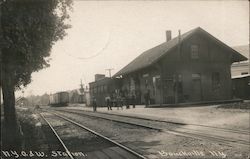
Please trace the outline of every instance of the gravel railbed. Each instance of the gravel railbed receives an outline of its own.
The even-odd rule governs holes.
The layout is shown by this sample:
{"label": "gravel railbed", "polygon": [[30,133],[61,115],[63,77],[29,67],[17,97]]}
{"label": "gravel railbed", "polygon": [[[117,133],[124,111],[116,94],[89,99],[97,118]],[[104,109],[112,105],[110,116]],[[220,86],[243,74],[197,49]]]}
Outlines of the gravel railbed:
{"label": "gravel railbed", "polygon": [[[248,154],[248,148],[235,147],[227,146],[202,140],[201,140],[179,136],[162,132],[155,131],[147,129],[129,125],[96,118],[96,119],[82,115],[71,114],[67,113],[60,112],[60,114],[64,115],[69,118],[81,123],[94,130],[100,133],[133,149],[141,153],[149,158],[177,158],[177,156],[169,156],[172,154],[177,154],[182,152],[191,154],[191,156],[184,156],[187,158],[222,158],[226,156],[231,159],[240,158],[247,158]],[[203,153],[206,156],[199,156]],[[196,152],[203,152],[199,153]]]}
{"label": "gravel railbed", "polygon": [[74,152],[81,152],[85,153],[95,151],[114,146],[114,145],[91,133],[77,126],[76,126],[69,122],[56,116],[52,115],[46,115],[47,120],[49,120],[49,121],[58,134],[65,144],[69,151]]}
{"label": "gravel railbed", "polygon": [[[119,123],[101,119],[100,118],[96,118],[94,119],[90,117],[82,116],[75,114],[62,112],[58,112],[58,114],[62,115],[75,121],[80,123],[89,128],[101,134],[114,140],[118,142],[126,145],[131,142],[137,141],[142,143],[145,139],[150,137],[159,131],[139,127],[127,124],[122,124],[122,125]],[[137,146],[132,144],[130,148],[137,151],[137,152],[142,153],[142,152]]]}
{"label": "gravel railbed", "polygon": [[61,110],[67,112],[71,112],[86,115],[84,114],[88,115],[110,119],[112,120],[113,119],[119,121],[124,121],[133,123],[137,123],[142,125],[146,125],[152,127],[160,129],[175,129],[181,127],[186,124],[181,124],[169,123],[165,122],[155,121],[144,119],[131,118],[117,115],[113,115],[101,113],[96,113],[83,111],[75,110]]}
{"label": "gravel railbed", "polygon": [[44,119],[40,118],[39,117],[39,121],[40,121],[42,126],[41,127],[45,135],[45,140],[48,145],[49,149],[48,152],[51,152],[56,150],[60,151],[64,151],[64,149],[60,142],[59,141],[56,137],[52,130],[49,126]]}
{"label": "gravel railbed", "polygon": [[170,123],[162,121],[149,120],[140,118],[141,119],[136,118],[126,117],[117,115],[113,115],[101,113],[96,113],[83,111],[69,110],[61,110],[60,108],[60,111],[67,112],[72,112],[80,115],[84,115],[88,116],[89,114],[93,118],[98,117],[106,119],[104,120],[109,120],[133,123],[148,126],[155,128],[159,130],[172,130],[176,131],[194,133],[198,133],[207,136],[211,136],[218,137],[223,139],[232,140],[245,140],[249,140],[249,132],[244,132],[244,134],[235,130],[237,132],[232,132],[232,130],[225,129],[213,127],[209,127],[197,125],[188,124]]}

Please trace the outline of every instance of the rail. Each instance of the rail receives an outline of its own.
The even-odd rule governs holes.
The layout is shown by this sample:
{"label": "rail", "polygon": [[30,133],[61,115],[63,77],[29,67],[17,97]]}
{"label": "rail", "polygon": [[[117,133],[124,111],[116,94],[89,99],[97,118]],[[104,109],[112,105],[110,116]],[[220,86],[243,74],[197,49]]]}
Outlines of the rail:
{"label": "rail", "polygon": [[43,119],[44,119],[51,129],[57,138],[58,139],[65,150],[65,151],[68,155],[70,158],[70,159],[74,159],[74,158],[64,143],[58,134],[50,123],[42,114],[41,112],[40,114]]}
{"label": "rail", "polygon": [[53,114],[69,122],[82,128],[102,138],[112,143],[125,150],[131,153],[139,158],[144,159],[146,159],[146,157],[144,157],[144,156],[129,148],[124,145],[121,144],[101,134],[85,126],[70,119],[62,116],[58,114],[53,112],[52,114]]}

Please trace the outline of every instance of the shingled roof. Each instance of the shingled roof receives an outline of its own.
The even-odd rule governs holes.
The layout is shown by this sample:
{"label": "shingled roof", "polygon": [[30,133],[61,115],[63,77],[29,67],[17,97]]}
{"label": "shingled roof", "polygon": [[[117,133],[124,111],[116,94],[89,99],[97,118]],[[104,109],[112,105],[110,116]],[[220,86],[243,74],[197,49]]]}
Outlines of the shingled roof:
{"label": "shingled roof", "polygon": [[[127,65],[115,74],[113,77],[117,77],[118,76],[127,74],[142,69],[151,65],[158,61],[163,56],[170,52],[170,51],[178,46],[178,36],[168,41],[163,43],[159,45],[144,52]],[[186,40],[193,35],[199,32],[200,32],[204,34],[212,39],[221,45],[226,49],[232,52],[233,52],[232,62],[235,62],[247,60],[247,58],[242,55],[213,36],[201,28],[199,27],[196,28],[191,30],[181,35],[180,38],[181,42],[185,41]]]}

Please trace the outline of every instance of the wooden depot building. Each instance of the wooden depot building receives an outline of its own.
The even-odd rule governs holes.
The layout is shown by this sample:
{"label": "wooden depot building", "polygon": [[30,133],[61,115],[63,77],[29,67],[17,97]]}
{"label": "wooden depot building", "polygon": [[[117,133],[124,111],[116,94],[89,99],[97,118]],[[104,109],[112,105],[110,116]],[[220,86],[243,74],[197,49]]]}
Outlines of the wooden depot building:
{"label": "wooden depot building", "polygon": [[172,39],[171,36],[171,31],[166,31],[167,41],[144,52],[123,68],[114,75],[112,79],[119,78],[121,81],[121,90],[127,90],[131,94],[135,94],[136,98],[137,104],[141,104],[145,103],[144,94],[149,91],[150,97],[150,104],[157,104],[179,103],[192,102],[208,101],[223,100],[227,100],[232,99],[232,84],[230,67],[232,63],[246,60],[248,59],[201,28],[199,27],[182,34]]}

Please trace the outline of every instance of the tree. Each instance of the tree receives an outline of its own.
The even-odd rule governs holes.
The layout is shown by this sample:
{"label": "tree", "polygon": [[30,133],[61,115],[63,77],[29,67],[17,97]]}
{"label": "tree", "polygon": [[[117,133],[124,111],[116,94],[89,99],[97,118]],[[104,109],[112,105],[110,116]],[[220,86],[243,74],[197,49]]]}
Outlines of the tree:
{"label": "tree", "polygon": [[1,18],[0,41],[1,39],[0,45],[1,49],[0,53],[1,59],[1,77],[0,86],[2,87],[4,111],[4,121],[7,131],[11,132],[9,138],[9,144],[14,146],[19,133],[16,117],[15,104],[15,97],[14,92],[22,86],[25,86],[31,82],[31,73],[49,66],[49,62],[48,58],[52,47],[55,42],[63,38],[66,34],[65,29],[69,28],[68,22],[69,18],[69,10],[71,9],[72,1],[70,0],[0,0],[0,14]]}

